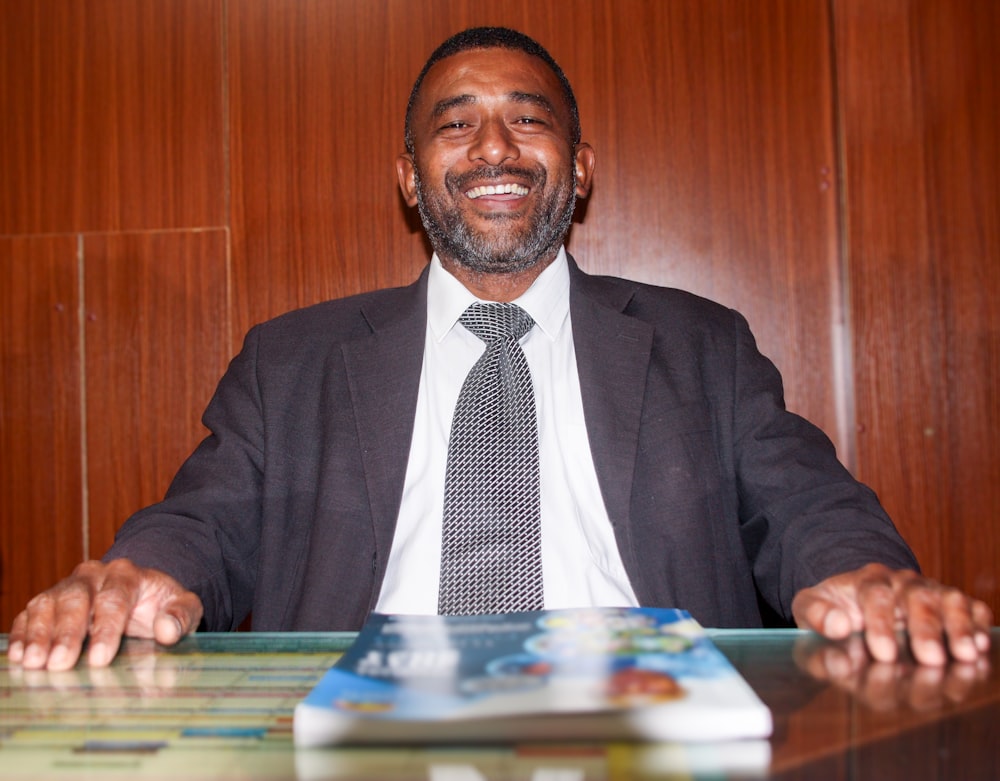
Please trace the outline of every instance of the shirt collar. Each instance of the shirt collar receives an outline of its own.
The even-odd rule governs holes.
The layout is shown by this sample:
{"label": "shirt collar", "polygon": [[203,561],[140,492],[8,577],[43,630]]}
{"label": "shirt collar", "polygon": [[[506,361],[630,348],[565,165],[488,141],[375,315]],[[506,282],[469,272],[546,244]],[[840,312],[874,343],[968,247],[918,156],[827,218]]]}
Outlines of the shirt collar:
{"label": "shirt collar", "polygon": [[[569,272],[565,249],[561,247],[556,258],[539,276],[528,290],[514,302],[527,311],[541,331],[551,340],[555,340],[569,315]],[[436,252],[431,259],[428,283],[428,323],[435,341],[440,342],[445,338],[468,306],[479,300],[441,265]]]}

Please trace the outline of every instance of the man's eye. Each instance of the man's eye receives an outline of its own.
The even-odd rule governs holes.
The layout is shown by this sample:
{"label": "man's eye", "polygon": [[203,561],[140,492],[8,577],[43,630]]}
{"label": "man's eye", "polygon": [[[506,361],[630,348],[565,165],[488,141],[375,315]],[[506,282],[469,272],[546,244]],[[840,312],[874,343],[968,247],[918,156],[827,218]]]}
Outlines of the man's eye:
{"label": "man's eye", "polygon": [[454,120],[456,121],[449,122],[445,124],[441,127],[441,130],[463,129],[469,126],[468,123],[460,120]]}

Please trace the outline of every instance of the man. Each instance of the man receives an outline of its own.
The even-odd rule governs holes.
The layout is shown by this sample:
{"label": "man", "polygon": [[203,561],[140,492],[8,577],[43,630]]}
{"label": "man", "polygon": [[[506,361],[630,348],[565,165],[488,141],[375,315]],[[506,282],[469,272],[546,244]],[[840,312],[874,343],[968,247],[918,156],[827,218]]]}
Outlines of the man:
{"label": "man", "polygon": [[594,150],[582,142],[574,95],[559,66],[533,41],[508,29],[482,28],[459,33],[436,50],[415,83],[406,117],[406,151],[396,163],[405,202],[418,208],[436,254],[427,270],[408,288],[366,294],[294,312],[251,330],[204,416],[211,434],[181,469],[165,500],[128,520],[103,562],[84,562],[71,576],[39,596],[14,620],[9,657],[28,668],[64,669],[75,664],[87,635],[89,664],[109,664],[124,633],[171,643],[201,625],[214,630],[235,628],[251,612],[256,630],[357,629],[370,612],[437,612],[452,558],[442,553],[449,527],[452,417],[471,367],[489,352],[462,313],[475,302],[516,302],[530,329],[503,355],[530,366],[540,487],[534,488],[543,606],[647,604],[685,607],[706,625],[760,626],[758,595],[780,614],[834,639],[862,631],[876,659],[895,659],[898,629],[905,628],[919,662],[973,661],[987,649],[991,614],[984,604],[918,575],[914,559],[869,490],[849,478],[823,434],[782,407],[780,379],[737,313],[685,293],[583,274],[563,249],[576,198],[588,195],[595,165]]}

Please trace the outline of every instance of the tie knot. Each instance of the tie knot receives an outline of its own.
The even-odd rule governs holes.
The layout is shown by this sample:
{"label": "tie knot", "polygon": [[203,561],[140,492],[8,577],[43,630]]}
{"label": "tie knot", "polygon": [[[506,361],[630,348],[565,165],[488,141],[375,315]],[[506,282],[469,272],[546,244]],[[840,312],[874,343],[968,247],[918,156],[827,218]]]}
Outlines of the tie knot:
{"label": "tie knot", "polygon": [[535,323],[527,312],[514,303],[474,303],[466,309],[460,318],[460,322],[475,335],[488,344],[504,338],[510,338],[516,341],[526,334]]}

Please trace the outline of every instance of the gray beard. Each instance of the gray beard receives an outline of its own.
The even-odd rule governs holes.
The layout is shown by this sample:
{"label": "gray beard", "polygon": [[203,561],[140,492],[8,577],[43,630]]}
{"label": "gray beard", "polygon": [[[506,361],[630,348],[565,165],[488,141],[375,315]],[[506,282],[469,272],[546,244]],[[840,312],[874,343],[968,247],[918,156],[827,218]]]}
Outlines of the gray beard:
{"label": "gray beard", "polygon": [[[432,246],[439,256],[453,260],[471,271],[489,274],[513,274],[529,269],[542,259],[555,253],[563,242],[571,226],[576,200],[575,188],[571,187],[568,196],[560,204],[555,196],[544,204],[540,212],[526,216],[531,223],[526,231],[517,232],[517,219],[500,213],[493,218],[499,223],[508,222],[515,229],[497,239],[472,231],[461,218],[457,210],[447,208],[426,193],[418,172],[414,171],[418,210],[425,230]],[[446,184],[450,192],[461,192],[460,186],[446,177]],[[539,182],[535,185],[544,185],[544,175]]]}

